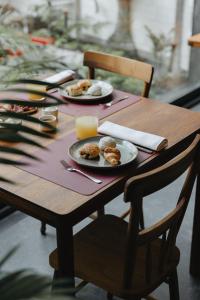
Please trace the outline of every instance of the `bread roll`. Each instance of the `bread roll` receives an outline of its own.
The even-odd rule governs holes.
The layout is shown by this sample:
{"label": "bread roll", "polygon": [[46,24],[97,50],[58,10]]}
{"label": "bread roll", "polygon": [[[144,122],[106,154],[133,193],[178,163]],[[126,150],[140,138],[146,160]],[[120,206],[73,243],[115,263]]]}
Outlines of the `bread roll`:
{"label": "bread roll", "polygon": [[82,147],[80,148],[79,152],[81,157],[87,159],[94,159],[98,157],[100,152],[100,150],[97,144],[91,143],[87,143]]}
{"label": "bread roll", "polygon": [[88,89],[92,84],[92,82],[90,80],[86,79],[85,80],[81,80],[77,83],[78,87],[82,89],[83,91],[87,91]]}
{"label": "bread roll", "polygon": [[87,93],[88,95],[97,96],[101,96],[102,94],[102,89],[100,85],[96,84],[92,85],[92,86],[88,88]]}
{"label": "bread roll", "polygon": [[110,147],[115,148],[116,146],[116,140],[114,138],[107,136],[103,137],[102,137],[99,142],[99,147],[101,151],[105,151],[103,150],[107,147]]}
{"label": "bread roll", "polygon": [[69,96],[78,96],[82,95],[82,89],[77,85],[71,85],[66,88],[66,89],[68,93]]}
{"label": "bread roll", "polygon": [[104,150],[104,156],[105,160],[109,162],[112,166],[115,166],[119,164],[121,156],[121,154],[119,150],[120,149],[110,147],[106,147]]}

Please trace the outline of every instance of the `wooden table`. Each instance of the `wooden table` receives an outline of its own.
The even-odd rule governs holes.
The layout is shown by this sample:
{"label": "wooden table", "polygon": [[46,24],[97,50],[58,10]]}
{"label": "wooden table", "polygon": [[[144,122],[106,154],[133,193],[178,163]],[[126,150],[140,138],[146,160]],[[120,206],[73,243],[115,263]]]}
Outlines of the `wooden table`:
{"label": "wooden table", "polygon": [[[162,103],[158,101],[142,98],[140,101],[104,119],[139,130],[146,131],[166,137],[169,142],[168,148],[159,155],[153,156],[136,168],[133,168],[132,172],[123,177],[119,178],[91,196],[84,196],[38,177],[12,166],[1,166],[2,174],[8,177],[12,180],[17,180],[20,184],[16,185],[12,185],[5,183],[0,183],[0,201],[15,207],[19,210],[29,215],[47,223],[56,228],[59,265],[60,265],[59,276],[64,277],[71,278],[71,284],[74,284],[73,273],[74,268],[73,259],[73,226],[107,203],[123,191],[124,184],[127,178],[133,175],[151,167],[162,163],[171,156],[184,147],[200,128],[200,114],[181,108],[171,105]],[[61,129],[60,135],[64,136],[73,131],[74,125],[73,117],[63,114],[59,114],[59,125]],[[52,141],[39,140],[44,144],[52,143]],[[27,150],[33,151],[33,149],[26,145]],[[23,149],[25,145],[20,145]]]}
{"label": "wooden table", "polygon": [[200,45],[200,34],[196,34],[194,35],[190,37],[189,37],[188,41],[188,45],[192,46],[193,47],[198,47],[199,49]]}

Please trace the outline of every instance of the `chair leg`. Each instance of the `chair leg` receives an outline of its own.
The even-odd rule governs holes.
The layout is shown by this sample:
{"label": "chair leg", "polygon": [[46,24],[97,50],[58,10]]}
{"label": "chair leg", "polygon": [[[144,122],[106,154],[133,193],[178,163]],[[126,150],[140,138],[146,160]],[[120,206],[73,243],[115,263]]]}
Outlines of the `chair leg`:
{"label": "chair leg", "polygon": [[144,299],[149,300],[158,300],[156,298],[151,295],[146,296]]}
{"label": "chair leg", "polygon": [[41,234],[45,236],[46,234],[46,223],[45,222],[41,222],[41,226],[40,230]]}
{"label": "chair leg", "polygon": [[[145,228],[144,221],[144,217],[143,210],[142,210],[140,218],[140,229],[144,229]],[[131,210],[129,208],[126,212],[121,215],[120,214],[120,218],[125,219],[125,217],[129,215]]]}
{"label": "chair leg", "polygon": [[105,215],[105,208],[103,207],[97,211],[97,217],[101,217],[99,216]]}
{"label": "chair leg", "polygon": [[141,213],[140,220],[140,228],[143,230],[145,227],[144,223],[144,219],[143,208]]}
{"label": "chair leg", "polygon": [[112,300],[113,299],[113,295],[112,294],[108,292],[107,294],[107,298],[108,300]]}
{"label": "chair leg", "polygon": [[[63,295],[66,294],[67,296],[74,296],[76,292],[76,290],[75,288],[67,287],[67,281],[62,279],[61,278],[59,272],[59,271],[54,270],[53,281],[52,279],[51,293],[53,294],[58,292],[56,291],[63,291]],[[75,299],[73,297],[71,298]]]}
{"label": "chair leg", "polygon": [[176,269],[170,277],[169,280],[168,284],[169,282],[169,284],[170,300],[180,300],[179,291],[178,278],[177,274],[177,270]]}

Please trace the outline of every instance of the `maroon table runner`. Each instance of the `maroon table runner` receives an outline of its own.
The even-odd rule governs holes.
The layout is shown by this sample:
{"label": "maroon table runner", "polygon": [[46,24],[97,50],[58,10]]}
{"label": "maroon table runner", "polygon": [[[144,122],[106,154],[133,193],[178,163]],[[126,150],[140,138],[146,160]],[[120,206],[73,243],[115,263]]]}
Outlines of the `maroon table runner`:
{"label": "maroon table runner", "polygon": [[[105,186],[109,184],[117,178],[125,173],[128,174],[127,170],[132,167],[135,168],[135,164],[131,166],[131,165],[121,169],[110,170],[99,171],[101,170],[93,170],[86,168],[82,168],[70,159],[68,155],[68,149],[76,140],[75,134],[71,133],[66,137],[62,139],[57,140],[48,146],[49,151],[43,150],[37,150],[34,154],[43,161],[35,161],[28,159],[24,159],[22,160],[30,164],[27,166],[20,166],[19,168],[23,170],[38,176],[46,180],[50,181],[63,187],[84,195],[90,195],[96,192]],[[75,166],[81,169],[85,172],[103,181],[103,184],[97,184],[93,182],[85,177],[77,173],[68,171],[61,165],[60,160],[65,159],[71,166]],[[149,154],[140,151],[137,160],[138,164],[139,163],[145,160],[154,154]]]}
{"label": "maroon table runner", "polygon": [[[77,116],[81,114],[87,115],[89,114],[96,115],[101,119],[106,117],[130,105],[139,101],[140,100],[140,96],[133,95],[128,93],[117,90],[114,90],[112,94],[109,98],[109,102],[110,101],[120,99],[120,98],[128,96],[128,98],[121,101],[117,103],[112,105],[111,107],[107,107],[104,105],[108,100],[104,101],[104,103],[88,104],[84,104],[72,102],[68,101],[70,102],[68,104],[59,106],[59,110],[63,113],[68,114],[73,116]],[[53,95],[59,97],[59,93]]]}

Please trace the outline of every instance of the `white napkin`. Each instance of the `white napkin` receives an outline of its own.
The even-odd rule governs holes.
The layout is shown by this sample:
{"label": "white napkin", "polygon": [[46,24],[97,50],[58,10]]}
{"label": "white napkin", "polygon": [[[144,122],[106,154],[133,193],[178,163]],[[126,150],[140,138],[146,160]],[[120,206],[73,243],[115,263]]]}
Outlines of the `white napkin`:
{"label": "white napkin", "polygon": [[63,71],[62,71],[56,74],[45,79],[44,80],[50,83],[55,84],[61,84],[70,80],[71,80],[75,78],[75,72],[71,70],[65,70]]}
{"label": "white napkin", "polygon": [[102,134],[107,135],[126,140],[133,143],[150,149],[155,151],[159,151],[165,147],[167,146],[167,139],[163,137],[148,133],[132,129],[107,121],[106,121],[98,128],[98,132]]}

